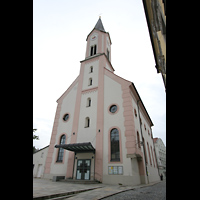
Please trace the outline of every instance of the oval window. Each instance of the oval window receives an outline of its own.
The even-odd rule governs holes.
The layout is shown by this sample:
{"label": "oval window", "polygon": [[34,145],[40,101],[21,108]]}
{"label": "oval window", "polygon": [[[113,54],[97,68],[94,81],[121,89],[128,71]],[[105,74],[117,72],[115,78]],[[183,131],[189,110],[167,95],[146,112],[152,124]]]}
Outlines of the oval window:
{"label": "oval window", "polygon": [[113,113],[115,113],[117,110],[117,106],[116,105],[112,105],[110,108],[110,112]]}
{"label": "oval window", "polygon": [[63,118],[64,121],[67,121],[69,117],[69,114],[65,114]]}

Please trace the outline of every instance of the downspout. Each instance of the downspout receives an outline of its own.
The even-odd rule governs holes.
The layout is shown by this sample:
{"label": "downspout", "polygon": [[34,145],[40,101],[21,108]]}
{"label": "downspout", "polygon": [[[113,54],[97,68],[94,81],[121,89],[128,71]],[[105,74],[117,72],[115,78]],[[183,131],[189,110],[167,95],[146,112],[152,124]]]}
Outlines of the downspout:
{"label": "downspout", "polygon": [[147,155],[145,151],[144,144],[145,146],[143,139],[142,129],[140,119],[141,119],[140,116],[139,105],[138,104],[140,100],[138,100],[137,103],[139,117],[140,131],[141,131],[143,146],[143,148],[144,152],[143,150],[144,156],[145,164],[147,179],[149,185],[148,169],[147,171],[147,169],[146,156],[144,155]]}
{"label": "downspout", "polygon": [[72,180],[74,177],[74,170],[76,157],[76,152],[74,152],[74,160],[73,167]]}

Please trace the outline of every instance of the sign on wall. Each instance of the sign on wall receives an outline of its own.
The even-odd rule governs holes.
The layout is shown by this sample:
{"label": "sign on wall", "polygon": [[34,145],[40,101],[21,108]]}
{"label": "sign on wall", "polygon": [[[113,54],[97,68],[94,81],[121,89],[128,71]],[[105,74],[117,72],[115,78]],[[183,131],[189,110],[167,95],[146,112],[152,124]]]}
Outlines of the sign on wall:
{"label": "sign on wall", "polygon": [[123,173],[123,166],[109,166],[108,169],[108,174],[111,175],[122,175]]}

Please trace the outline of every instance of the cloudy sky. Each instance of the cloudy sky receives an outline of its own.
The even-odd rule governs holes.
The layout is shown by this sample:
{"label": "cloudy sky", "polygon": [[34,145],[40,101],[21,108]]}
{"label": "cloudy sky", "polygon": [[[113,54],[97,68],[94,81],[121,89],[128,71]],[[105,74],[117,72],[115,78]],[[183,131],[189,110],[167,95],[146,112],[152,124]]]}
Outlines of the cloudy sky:
{"label": "cloudy sky", "polygon": [[39,135],[40,140],[34,141],[33,144],[37,148],[42,148],[49,145],[57,105],[56,100],[64,93],[79,74],[80,66],[80,61],[85,59],[86,43],[86,38],[97,22],[100,14],[105,29],[110,35],[112,43],[111,50],[111,62],[115,70],[115,74],[134,83],[147,110],[154,124],[152,128],[153,136],[161,138],[166,146],[166,94],[161,74],[157,74],[146,20],[142,0],[60,0],[33,0],[33,128],[37,128],[36,135]]}

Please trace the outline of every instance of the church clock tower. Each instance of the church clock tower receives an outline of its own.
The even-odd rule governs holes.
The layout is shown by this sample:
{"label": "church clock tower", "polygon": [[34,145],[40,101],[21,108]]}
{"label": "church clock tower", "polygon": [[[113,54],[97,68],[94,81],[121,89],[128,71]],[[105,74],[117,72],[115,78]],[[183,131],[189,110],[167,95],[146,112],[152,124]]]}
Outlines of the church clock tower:
{"label": "church clock tower", "polygon": [[[76,134],[71,136],[71,144],[75,143],[79,143],[85,141],[91,141],[91,138],[95,138],[92,144],[95,148],[94,163],[91,163],[93,166],[95,174],[93,178],[96,180],[102,181],[103,173],[103,145],[104,123],[104,72],[105,68],[113,73],[114,69],[111,63],[111,41],[109,33],[105,31],[104,27],[102,23],[101,18],[99,18],[95,26],[92,30],[88,35],[86,39],[87,42],[86,49],[85,59],[81,61],[80,71],[77,92],[76,102],[72,132]],[[76,172],[71,171],[75,168],[73,166],[74,160],[74,156],[73,152],[69,152],[68,162],[67,167],[67,173],[66,177],[72,177],[73,172],[74,173],[73,178]]]}
{"label": "church clock tower", "polygon": [[111,62],[111,41],[109,33],[105,31],[105,30],[100,17],[92,31],[89,33],[86,39],[87,43],[86,53],[85,58],[88,59],[94,56],[97,56],[101,54],[105,54],[110,62]]}

